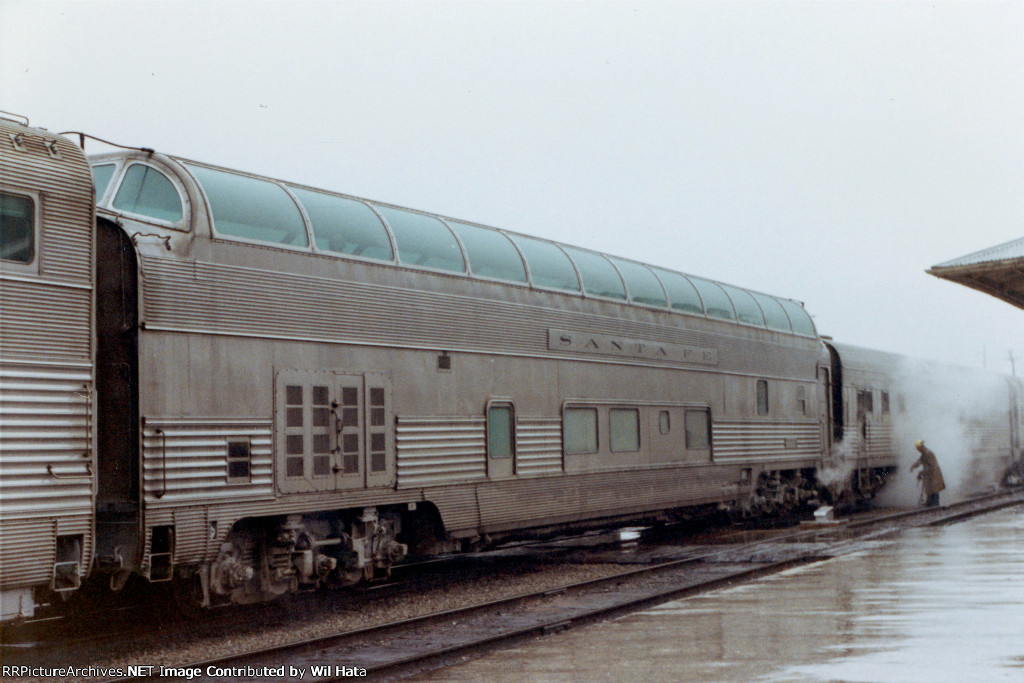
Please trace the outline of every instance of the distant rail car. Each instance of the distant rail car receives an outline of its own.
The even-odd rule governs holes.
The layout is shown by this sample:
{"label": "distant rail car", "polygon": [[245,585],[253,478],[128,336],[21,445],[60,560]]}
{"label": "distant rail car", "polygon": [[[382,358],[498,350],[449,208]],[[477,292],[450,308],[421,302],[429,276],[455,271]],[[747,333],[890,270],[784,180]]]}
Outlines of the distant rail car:
{"label": "distant rail car", "polygon": [[[724,508],[745,515],[778,514],[816,500],[870,499],[897,468],[896,430],[906,409],[896,357],[823,341],[801,303],[513,232],[141,150],[128,150],[89,158],[64,138],[3,120],[0,363],[0,595],[5,619],[27,616],[50,592],[72,592],[89,573],[118,588],[131,576],[193,583],[202,604],[261,601],[295,591],[381,578],[404,559],[622,520],[678,519]],[[992,467],[1008,466],[1020,451],[1021,385],[1000,379],[999,406],[977,426],[991,448]]]}

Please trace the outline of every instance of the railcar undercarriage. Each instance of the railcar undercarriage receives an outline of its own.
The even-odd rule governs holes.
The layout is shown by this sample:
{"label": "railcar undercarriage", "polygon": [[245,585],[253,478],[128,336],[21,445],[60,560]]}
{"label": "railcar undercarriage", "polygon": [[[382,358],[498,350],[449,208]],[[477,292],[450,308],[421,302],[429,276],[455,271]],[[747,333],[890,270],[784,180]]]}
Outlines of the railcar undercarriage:
{"label": "railcar undercarriage", "polygon": [[392,566],[406,556],[409,548],[396,540],[401,531],[401,518],[398,512],[368,507],[359,512],[327,513],[242,521],[236,524],[225,540],[215,561],[200,568],[198,574],[202,591],[202,605],[207,606],[222,602],[245,604],[270,600],[286,594],[321,588],[336,588],[353,585],[363,580],[380,580],[388,577]]}
{"label": "railcar undercarriage", "polygon": [[815,469],[764,471],[760,473],[757,484],[750,496],[725,506],[728,512],[743,518],[769,518],[790,515],[802,509],[825,503],[850,508],[873,499],[884,486],[895,467],[859,468],[833,484],[824,484]]}

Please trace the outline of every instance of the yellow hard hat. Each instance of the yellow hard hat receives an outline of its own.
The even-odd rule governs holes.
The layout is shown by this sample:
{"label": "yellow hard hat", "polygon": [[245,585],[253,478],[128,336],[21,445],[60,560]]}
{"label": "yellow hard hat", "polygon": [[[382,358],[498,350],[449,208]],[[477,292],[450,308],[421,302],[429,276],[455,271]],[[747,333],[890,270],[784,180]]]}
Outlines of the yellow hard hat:
{"label": "yellow hard hat", "polygon": [[918,448],[924,445],[924,444],[923,440],[917,440],[914,445],[915,445],[915,448]]}

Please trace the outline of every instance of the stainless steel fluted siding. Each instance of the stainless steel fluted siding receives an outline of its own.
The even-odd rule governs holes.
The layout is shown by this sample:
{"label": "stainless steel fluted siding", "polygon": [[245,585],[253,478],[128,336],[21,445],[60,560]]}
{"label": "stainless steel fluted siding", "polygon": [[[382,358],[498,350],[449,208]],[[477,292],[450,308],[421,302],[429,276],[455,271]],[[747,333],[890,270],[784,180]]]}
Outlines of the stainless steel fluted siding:
{"label": "stainless steel fluted siding", "polygon": [[[445,293],[450,277],[424,272],[415,275],[423,280],[420,288],[398,287],[202,262],[182,261],[169,257],[144,256],[144,316],[150,328],[328,342],[438,348],[549,356],[548,328],[573,329],[589,333],[716,348],[721,360],[720,370],[746,371],[756,369],[763,375],[805,375],[813,371],[817,352],[814,340],[787,337],[788,345],[770,345],[754,337],[771,333],[752,329],[737,337],[607,315],[564,310],[566,296],[537,293],[537,305]],[[641,359],[617,358],[621,361],[665,365],[670,363]],[[722,323],[698,320],[692,326],[712,327]],[[351,268],[368,268],[362,265],[343,264]]]}
{"label": "stainless steel fluted siding", "polygon": [[[91,172],[80,149],[64,138],[0,120],[0,183],[14,192],[34,197],[39,220],[36,259],[31,268],[0,267],[0,548],[0,588],[14,588],[48,583],[52,576],[56,535],[82,535],[82,576],[88,572],[92,555],[93,463],[92,441],[95,422],[93,399],[93,321],[92,312],[94,216]],[[57,140],[60,158],[52,158],[39,136]],[[26,152],[16,151],[8,135],[23,132]]]}
{"label": "stainless steel fluted siding", "polygon": [[475,534],[480,525],[480,513],[475,489],[473,485],[463,485],[424,489],[422,498],[435,504],[441,515],[447,532],[458,535],[461,530],[463,536]]}
{"label": "stainless steel fluted siding", "polygon": [[174,558],[176,564],[186,564],[197,563],[217,555],[221,541],[211,537],[209,525],[211,506],[191,506],[189,507],[164,507],[146,511],[144,526],[146,533],[146,543],[144,564],[149,565],[151,553],[152,529],[155,526],[174,525]]}
{"label": "stainless steel fluted siding", "polygon": [[397,487],[406,488],[450,484],[486,478],[486,421],[482,418],[429,418],[399,417],[397,423]]}
{"label": "stainless steel fluted siding", "polygon": [[48,518],[62,514],[88,514],[92,507],[92,478],[89,473],[92,462],[90,429],[94,427],[91,400],[92,366],[4,363],[0,368],[0,519],[29,518],[41,515]]}
{"label": "stainless steel fluted siding", "polygon": [[713,439],[712,449],[714,462],[721,463],[760,462],[815,458],[823,456],[819,425],[815,422],[776,422],[738,421],[715,421],[712,429]]}
{"label": "stainless steel fluted siding", "polygon": [[48,582],[52,576],[55,546],[53,541],[55,534],[55,525],[52,520],[40,518],[34,519],[0,520],[0,588],[4,588],[38,584]]}
{"label": "stainless steel fluted siding", "polygon": [[[271,420],[219,418],[147,418],[143,435],[143,475],[147,508],[155,509],[177,505],[272,497],[273,489]],[[228,439],[248,438],[251,443],[251,483],[227,483],[227,447]],[[164,489],[165,453],[166,457],[166,492],[158,499],[156,494]],[[166,450],[164,438],[157,434],[156,429],[162,429],[166,436]]]}
{"label": "stainless steel fluted siding", "polygon": [[559,475],[563,469],[561,433],[561,420],[557,418],[518,418],[516,425],[516,473],[520,475]]}
{"label": "stainless steel fluted siding", "polygon": [[867,433],[866,454],[869,459],[890,461],[895,457],[893,440],[892,427],[891,423],[868,423],[867,428]]}
{"label": "stainless steel fluted siding", "polygon": [[73,360],[90,358],[92,344],[91,321],[92,291],[55,282],[3,279],[0,274],[0,354],[5,360],[14,357],[25,359],[62,358]]}
{"label": "stainless steel fluted siding", "polygon": [[55,555],[55,539],[57,535],[80,535],[82,539],[83,560],[79,566],[79,575],[83,578],[87,576],[91,567],[93,535],[91,511],[82,514],[45,517],[41,516],[30,519],[0,519],[0,589],[22,587],[49,583],[52,578]]}
{"label": "stainless steel fluted siding", "polygon": [[[187,564],[202,561],[206,555],[210,542],[208,527],[207,507],[175,509],[173,513],[173,523],[175,527],[175,543],[174,554],[175,562]],[[148,555],[151,548],[147,548]]]}

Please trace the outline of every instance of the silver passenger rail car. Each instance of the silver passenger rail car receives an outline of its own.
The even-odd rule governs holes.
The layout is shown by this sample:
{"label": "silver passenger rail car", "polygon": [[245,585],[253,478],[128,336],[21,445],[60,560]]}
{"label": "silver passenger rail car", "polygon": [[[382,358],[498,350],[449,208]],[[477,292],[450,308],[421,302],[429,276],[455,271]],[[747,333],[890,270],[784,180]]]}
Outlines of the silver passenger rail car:
{"label": "silver passenger rail car", "polygon": [[0,617],[3,621],[34,616],[37,603],[53,602],[77,590],[90,571],[94,540],[93,499],[95,488],[95,407],[93,290],[94,284],[93,238],[94,210],[92,177],[82,150],[68,140],[23,122],[0,117]]}
{"label": "silver passenger rail car", "polygon": [[646,518],[725,505],[749,511],[787,508],[817,494],[815,472],[827,458],[825,376],[830,365],[809,315],[794,301],[490,227],[154,153],[120,152],[91,158],[97,194],[101,272],[99,307],[101,430],[109,435],[99,453],[97,567],[140,572],[153,581],[193,575],[205,602],[263,600],[289,591],[382,576],[406,555],[475,546],[601,520]]}

